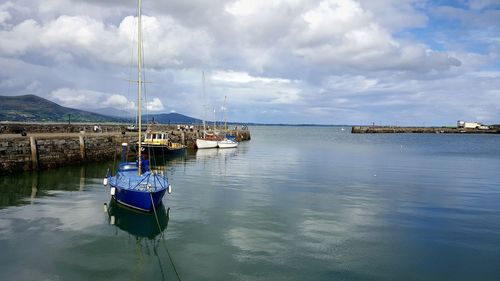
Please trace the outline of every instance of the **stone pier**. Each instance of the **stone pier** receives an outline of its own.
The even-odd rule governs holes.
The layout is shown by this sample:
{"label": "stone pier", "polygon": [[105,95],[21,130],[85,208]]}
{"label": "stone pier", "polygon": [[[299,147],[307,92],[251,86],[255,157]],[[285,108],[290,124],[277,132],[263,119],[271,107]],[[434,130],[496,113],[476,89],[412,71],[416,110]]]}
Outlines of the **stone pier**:
{"label": "stone pier", "polygon": [[[99,132],[94,132],[93,126],[78,124],[74,125],[32,124],[28,125],[22,124],[1,124],[0,141],[0,174],[4,174],[19,171],[24,171],[53,168],[67,165],[111,160],[115,157],[120,158],[121,143],[125,142],[133,144],[137,142],[137,133],[131,132],[126,132],[124,125],[101,125]],[[183,143],[190,149],[194,148],[196,138],[202,134],[199,128],[187,129],[181,129],[176,126],[158,125],[156,129],[168,132],[172,141]],[[238,141],[250,140],[250,130],[230,130],[230,134],[235,135]]]}
{"label": "stone pier", "polygon": [[458,134],[500,134],[500,128],[483,129],[469,128],[443,127],[410,127],[388,126],[353,126],[351,132],[351,133],[356,134],[365,134],[388,133],[435,133]]}

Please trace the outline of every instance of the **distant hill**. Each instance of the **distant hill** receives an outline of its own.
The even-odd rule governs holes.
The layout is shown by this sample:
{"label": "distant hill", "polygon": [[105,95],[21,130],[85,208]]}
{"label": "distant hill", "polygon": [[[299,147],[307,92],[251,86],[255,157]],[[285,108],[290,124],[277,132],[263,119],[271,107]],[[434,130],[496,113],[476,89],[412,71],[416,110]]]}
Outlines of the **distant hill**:
{"label": "distant hill", "polygon": [[121,110],[109,107],[104,108],[88,109],[88,111],[94,113],[102,115],[116,117],[124,119],[131,119],[135,118],[135,114],[136,113],[123,110]]}
{"label": "distant hill", "polygon": [[0,96],[0,121],[35,122],[67,122],[70,114],[71,116],[71,121],[78,122],[123,122],[123,119],[114,117],[107,116],[86,111],[64,107],[43,98],[33,95],[23,95],[21,96]]}
{"label": "distant hill", "polygon": [[[90,110],[96,112],[90,112],[61,106],[49,100],[33,95],[23,95],[21,96],[0,96],[0,121],[27,122],[67,122],[70,114],[72,122],[133,122],[134,116],[127,112],[111,108]],[[194,118],[178,113],[163,113],[159,114],[150,114],[143,117],[143,121],[154,121],[161,124],[201,124],[202,120]]]}
{"label": "distant hill", "polygon": [[152,121],[153,120],[158,123],[163,124],[198,124],[202,123],[202,120],[190,117],[182,114],[176,113],[164,113],[160,114],[150,114],[147,116],[143,116],[143,119],[146,120]]}

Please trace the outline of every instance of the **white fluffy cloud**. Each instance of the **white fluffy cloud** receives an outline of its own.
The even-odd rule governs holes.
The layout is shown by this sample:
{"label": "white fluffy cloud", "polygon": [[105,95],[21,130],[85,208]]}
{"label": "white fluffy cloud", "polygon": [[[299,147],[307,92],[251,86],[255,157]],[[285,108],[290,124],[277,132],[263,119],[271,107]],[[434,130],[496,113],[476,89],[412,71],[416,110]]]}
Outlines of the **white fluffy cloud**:
{"label": "white fluffy cloud", "polygon": [[230,71],[216,71],[211,75],[211,79],[216,81],[220,81],[234,83],[249,83],[253,82],[272,83],[290,83],[291,81],[287,79],[273,78],[259,77],[255,77],[250,75],[246,72]]}
{"label": "white fluffy cloud", "polygon": [[136,109],[136,105],[133,101],[129,101],[125,96],[116,94],[112,94],[112,95],[106,97],[104,101],[100,104],[106,107],[110,107],[118,109],[130,111],[130,110],[134,110]]}
{"label": "white fluffy cloud", "polygon": [[[137,18],[132,16],[125,17],[118,26],[104,23],[88,16],[71,16],[64,15],[45,23],[41,23],[33,19],[28,19],[10,28],[0,31],[0,35],[3,39],[0,43],[0,54],[12,56],[24,55],[29,52],[39,52],[50,57],[59,58],[81,58],[85,60],[92,59],[107,63],[113,63],[123,65],[130,65],[136,39],[136,26]],[[206,33],[189,29],[179,25],[168,16],[160,18],[143,16],[144,46],[148,51],[145,56],[146,66],[158,68],[187,66],[197,63],[204,63],[209,60],[210,54],[211,39]]]}
{"label": "white fluffy cloud", "polygon": [[146,106],[146,108],[150,111],[161,111],[165,109],[165,108],[162,102],[159,98],[156,97],[151,100],[152,101],[147,101]]}
{"label": "white fluffy cloud", "polygon": [[13,3],[9,1],[1,4],[0,5],[0,25],[2,25],[7,21],[11,19],[12,17],[9,11],[7,11],[13,7],[14,7]]}
{"label": "white fluffy cloud", "polygon": [[[210,108],[221,108],[224,96],[228,97],[228,112],[233,120],[265,122],[360,123],[393,119],[396,115],[405,117],[410,124],[426,118],[441,123],[451,120],[468,118],[494,122],[499,116],[498,80],[485,76],[496,72],[500,55],[497,0],[472,0],[463,5],[451,5],[424,0],[273,0],[267,1],[233,0],[199,1],[195,4],[181,0],[163,1],[144,1],[144,43],[148,85],[156,95],[143,104],[148,110],[159,112],[182,108],[182,113],[201,116],[201,71],[208,73],[207,85]],[[15,0],[0,5],[0,92],[10,94],[36,93],[68,106],[79,108],[113,106],[120,108],[134,108],[133,100],[117,93],[126,92],[124,79],[134,79],[136,22],[135,3],[113,0]],[[473,93],[475,101],[474,107],[463,104]],[[459,25],[447,26],[447,19]]]}
{"label": "white fluffy cloud", "polygon": [[[137,107],[134,101],[130,101],[127,97],[121,95],[89,90],[77,89],[61,88],[54,91],[50,94],[50,98],[54,101],[64,106],[82,109],[84,110],[106,108],[112,108],[127,111],[135,111]],[[142,107],[153,112],[163,111],[165,108],[161,100],[157,97],[154,97],[150,100],[146,100]]]}
{"label": "white fluffy cloud", "polygon": [[124,96],[116,94],[111,94],[97,91],[77,89],[61,88],[54,91],[50,94],[50,98],[54,101],[64,106],[77,108],[85,110],[103,108],[109,107],[122,110],[134,110],[136,107],[134,102],[130,101]]}
{"label": "white fluffy cloud", "polygon": [[419,44],[410,44],[397,41],[390,32],[376,22],[370,11],[363,9],[359,3],[353,0],[323,0],[316,7],[302,14],[303,23],[298,25],[295,31],[288,41],[295,45],[294,53],[302,57],[310,64],[336,69],[347,67],[360,70],[384,70],[388,69],[418,71],[445,70],[452,66],[459,66],[462,62],[446,53],[433,51]]}
{"label": "white fluffy cloud", "polygon": [[300,90],[296,82],[287,79],[252,76],[246,72],[224,71],[215,71],[210,77],[214,91],[223,93],[228,88],[232,88],[229,93],[230,97],[231,103],[241,104],[240,105],[256,103],[283,104],[291,104],[298,101],[300,98]]}
{"label": "white fluffy cloud", "polygon": [[[145,55],[147,65],[156,68],[175,67],[179,68],[212,65],[227,68],[229,62],[220,63],[222,58],[233,57],[235,64],[230,68],[247,65],[260,71],[283,62],[278,61],[289,56],[289,62],[301,66],[338,69],[344,67],[363,70],[384,70],[388,69],[416,71],[445,70],[452,66],[460,66],[460,61],[447,53],[434,51],[422,44],[398,41],[391,33],[395,26],[404,26],[402,18],[397,17],[385,22],[386,17],[375,16],[373,10],[380,14],[386,7],[392,16],[403,13],[409,27],[422,26],[427,20],[406,1],[398,8],[393,0],[386,0],[377,4],[368,1],[358,2],[354,0],[326,0],[318,1],[276,0],[266,2],[240,0],[224,4],[219,12],[226,22],[214,23],[209,27],[199,26],[187,27],[178,19],[169,15],[143,16]],[[61,15],[56,18],[41,22],[34,19],[27,19],[1,31],[0,54],[17,56],[32,52],[37,52],[63,62],[76,59],[87,60],[91,59],[123,65],[130,65],[134,48],[132,43],[136,34],[136,17],[126,16],[116,25],[91,16],[77,15]],[[0,11],[0,19],[11,17],[7,9]],[[52,1],[53,6],[64,5],[65,1]],[[213,49],[217,41],[228,45]],[[219,30],[223,32],[212,33]]]}

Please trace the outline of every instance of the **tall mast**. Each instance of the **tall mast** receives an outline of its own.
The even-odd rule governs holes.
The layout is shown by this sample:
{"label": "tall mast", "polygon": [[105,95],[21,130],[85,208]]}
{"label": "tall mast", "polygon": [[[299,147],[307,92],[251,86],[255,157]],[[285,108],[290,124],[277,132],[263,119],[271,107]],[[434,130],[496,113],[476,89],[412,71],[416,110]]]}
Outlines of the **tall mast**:
{"label": "tall mast", "polygon": [[227,129],[227,117],[225,113],[226,111],[226,102],[227,96],[225,96],[223,105],[223,109],[224,125],[224,130],[226,133]]}
{"label": "tall mast", "polygon": [[202,93],[203,97],[202,97],[204,105],[203,104],[204,111],[203,116],[203,133],[205,137],[206,129],[206,121],[205,123],[206,115],[206,108],[207,106],[206,101],[205,84],[205,76],[203,71],[202,74]]}
{"label": "tall mast", "polygon": [[142,146],[142,138],[141,134],[142,124],[142,112],[141,114],[142,108],[142,51],[142,15],[141,17],[142,10],[141,5],[142,7],[142,1],[138,0],[138,172],[140,177],[142,170],[141,152]]}
{"label": "tall mast", "polygon": [[213,130],[215,133],[216,127],[216,108],[214,107],[213,111],[214,115],[214,119],[212,120],[214,121],[213,124]]}

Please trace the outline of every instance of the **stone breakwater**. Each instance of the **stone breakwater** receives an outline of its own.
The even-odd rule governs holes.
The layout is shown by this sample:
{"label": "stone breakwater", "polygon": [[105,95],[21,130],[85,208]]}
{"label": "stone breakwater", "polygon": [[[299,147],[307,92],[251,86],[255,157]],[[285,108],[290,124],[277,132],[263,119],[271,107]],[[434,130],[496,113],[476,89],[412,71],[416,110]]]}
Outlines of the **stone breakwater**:
{"label": "stone breakwater", "polygon": [[137,141],[137,137],[129,135],[113,134],[90,135],[80,134],[29,134],[26,136],[14,135],[0,135],[0,174],[23,171],[46,169],[87,162],[95,162],[113,159],[114,156],[119,154],[120,145],[123,141],[131,143]]}
{"label": "stone breakwater", "polygon": [[385,126],[353,126],[351,132],[352,133],[360,134],[383,133],[456,133],[460,134],[464,133],[469,134],[500,134],[500,128],[484,129],[472,129],[468,128],[466,129],[462,128],[448,127],[407,127]]}
{"label": "stone breakwater", "polygon": [[[120,158],[121,143],[126,142],[134,145],[137,141],[137,133],[125,132],[125,125],[101,125],[100,130],[105,132],[93,132],[93,125],[89,125],[85,128],[81,125],[33,125],[22,127],[22,132],[13,133],[11,127],[20,128],[18,124],[6,127],[3,123],[5,133],[0,133],[0,174],[4,174],[19,171],[26,171],[52,168],[88,162],[95,162],[116,159]],[[177,129],[177,126],[159,126],[155,129],[169,132],[172,141],[182,143],[194,149],[195,140],[202,135],[202,131],[196,128],[187,130]],[[231,134],[235,135],[238,141],[250,140],[250,130],[231,130]]]}

